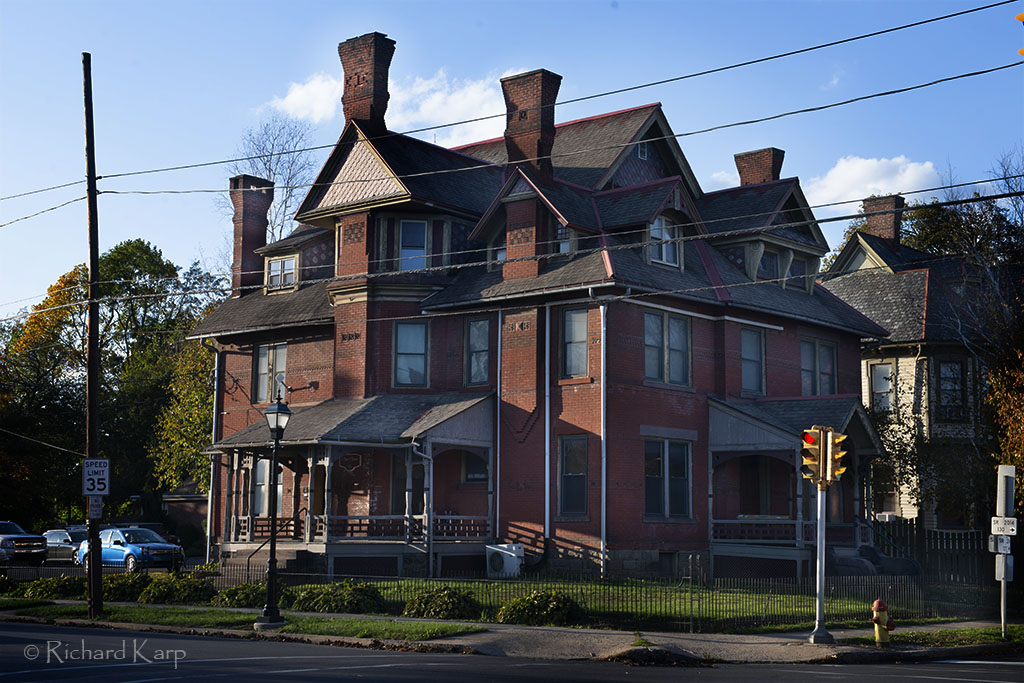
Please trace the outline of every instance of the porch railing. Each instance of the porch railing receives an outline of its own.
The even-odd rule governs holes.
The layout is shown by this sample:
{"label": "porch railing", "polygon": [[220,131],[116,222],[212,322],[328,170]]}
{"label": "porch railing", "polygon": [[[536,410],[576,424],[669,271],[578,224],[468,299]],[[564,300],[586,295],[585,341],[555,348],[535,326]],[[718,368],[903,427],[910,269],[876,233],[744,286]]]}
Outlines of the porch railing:
{"label": "porch railing", "polygon": [[[321,542],[355,539],[404,541],[417,543],[426,541],[426,521],[422,514],[411,518],[401,515],[370,515],[366,516],[313,516],[311,540]],[[487,516],[435,515],[433,521],[434,539],[444,541],[471,540],[485,540],[490,538],[490,525]]]}
{"label": "porch railing", "polygon": [[[278,539],[299,538],[303,535],[304,522],[303,519],[288,518],[286,519],[278,518]],[[252,530],[253,538],[269,538],[271,529],[270,518],[257,517],[259,518],[253,518]]]}
{"label": "porch railing", "polygon": [[490,528],[489,519],[485,516],[436,515],[434,519],[434,540],[484,540],[490,537]]}
{"label": "porch railing", "polygon": [[769,544],[795,544],[798,539],[797,528],[799,523],[795,520],[757,519],[739,519],[735,520],[712,520],[712,532],[713,540],[720,541],[742,541],[746,543]]}

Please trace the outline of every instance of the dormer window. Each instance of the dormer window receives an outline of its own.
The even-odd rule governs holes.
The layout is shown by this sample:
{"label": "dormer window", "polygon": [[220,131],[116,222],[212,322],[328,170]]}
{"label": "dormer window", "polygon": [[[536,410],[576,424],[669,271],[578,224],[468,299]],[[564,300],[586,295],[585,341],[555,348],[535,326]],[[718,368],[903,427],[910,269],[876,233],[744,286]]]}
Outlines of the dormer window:
{"label": "dormer window", "polygon": [[561,254],[566,254],[572,252],[572,233],[569,228],[556,222],[555,231],[555,252]]}
{"label": "dormer window", "polygon": [[296,275],[297,257],[293,255],[287,257],[271,259],[268,260],[267,269],[267,285],[268,289],[281,289],[294,286],[296,281]]}
{"label": "dormer window", "polygon": [[658,216],[650,226],[650,236],[649,257],[652,262],[661,263],[675,266],[679,265],[679,246],[678,242],[667,240],[676,240],[678,236],[678,230],[674,225],[670,225],[664,217]]}
{"label": "dormer window", "polygon": [[771,280],[776,280],[779,276],[779,262],[778,254],[773,252],[765,251],[762,255],[758,267],[758,279]]}
{"label": "dormer window", "polygon": [[403,271],[410,270],[420,270],[426,268],[427,221],[413,220],[401,220],[400,225],[400,256],[398,269]]}
{"label": "dormer window", "polygon": [[649,143],[645,141],[641,142],[637,145],[637,155],[638,159],[643,160],[647,160],[649,157]]}

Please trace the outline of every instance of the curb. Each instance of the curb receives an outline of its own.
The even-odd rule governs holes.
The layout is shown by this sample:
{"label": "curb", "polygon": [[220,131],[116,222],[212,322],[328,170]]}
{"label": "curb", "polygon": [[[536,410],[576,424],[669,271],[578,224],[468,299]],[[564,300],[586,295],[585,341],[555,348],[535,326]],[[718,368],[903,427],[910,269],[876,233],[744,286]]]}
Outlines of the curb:
{"label": "curb", "polygon": [[984,644],[947,647],[922,647],[909,650],[854,648],[837,651],[834,656],[827,660],[831,663],[856,664],[867,664],[883,662],[899,662],[930,661],[990,654],[1010,654],[1021,651],[1024,647],[1020,642],[998,642]]}

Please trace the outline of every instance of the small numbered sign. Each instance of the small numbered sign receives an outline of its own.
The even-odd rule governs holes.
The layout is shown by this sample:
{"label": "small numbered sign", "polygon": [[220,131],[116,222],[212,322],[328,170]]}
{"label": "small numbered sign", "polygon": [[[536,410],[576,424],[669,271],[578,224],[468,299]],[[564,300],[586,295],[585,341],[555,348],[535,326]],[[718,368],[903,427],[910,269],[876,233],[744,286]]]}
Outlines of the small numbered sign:
{"label": "small numbered sign", "polygon": [[109,494],[110,484],[110,471],[108,459],[85,459],[83,462],[83,495],[88,496],[105,496]]}
{"label": "small numbered sign", "polygon": [[103,498],[99,496],[87,496],[88,506],[88,519],[102,519],[103,515]]}
{"label": "small numbered sign", "polygon": [[1017,519],[1013,517],[991,517],[991,533],[995,535],[1015,536],[1017,533]]}

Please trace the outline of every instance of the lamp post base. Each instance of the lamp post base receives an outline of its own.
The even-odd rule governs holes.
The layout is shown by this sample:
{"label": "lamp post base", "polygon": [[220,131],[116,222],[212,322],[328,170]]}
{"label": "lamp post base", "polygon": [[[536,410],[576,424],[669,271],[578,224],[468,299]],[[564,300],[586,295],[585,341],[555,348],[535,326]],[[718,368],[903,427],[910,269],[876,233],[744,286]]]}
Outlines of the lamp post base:
{"label": "lamp post base", "polygon": [[809,642],[813,644],[823,644],[828,645],[836,643],[834,637],[822,626],[817,626],[810,635]]}
{"label": "lamp post base", "polygon": [[254,622],[253,627],[255,631],[271,631],[279,629],[287,625],[286,621],[278,615],[277,617],[261,616]]}

